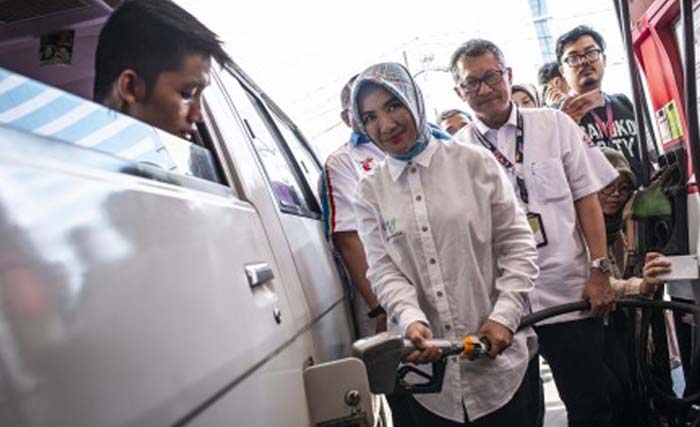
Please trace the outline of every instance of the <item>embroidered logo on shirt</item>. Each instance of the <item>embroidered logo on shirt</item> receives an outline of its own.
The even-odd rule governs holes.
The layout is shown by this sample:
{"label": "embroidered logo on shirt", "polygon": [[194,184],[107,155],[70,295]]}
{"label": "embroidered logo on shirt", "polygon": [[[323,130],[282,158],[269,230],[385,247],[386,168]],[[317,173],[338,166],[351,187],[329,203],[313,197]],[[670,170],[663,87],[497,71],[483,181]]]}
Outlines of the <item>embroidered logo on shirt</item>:
{"label": "embroidered logo on shirt", "polygon": [[369,156],[364,160],[360,161],[360,164],[362,168],[365,172],[368,172],[372,170],[372,166],[373,158],[370,156]]}
{"label": "embroidered logo on shirt", "polygon": [[383,222],[382,227],[386,235],[386,240],[389,241],[396,237],[397,237],[403,234],[400,230],[397,230],[396,222],[396,218],[392,218]]}

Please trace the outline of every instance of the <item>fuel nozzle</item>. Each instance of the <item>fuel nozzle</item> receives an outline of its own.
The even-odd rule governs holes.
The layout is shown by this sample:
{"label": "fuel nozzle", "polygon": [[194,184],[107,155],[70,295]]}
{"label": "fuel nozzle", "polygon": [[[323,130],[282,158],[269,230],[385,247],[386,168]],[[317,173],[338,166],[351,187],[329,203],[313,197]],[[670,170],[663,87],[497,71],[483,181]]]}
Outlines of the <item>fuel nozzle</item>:
{"label": "fuel nozzle", "polygon": [[472,335],[465,335],[462,341],[462,349],[463,347],[462,355],[466,357],[470,360],[475,360],[489,353],[491,347],[488,339],[484,337],[485,338],[480,339],[476,336]]}

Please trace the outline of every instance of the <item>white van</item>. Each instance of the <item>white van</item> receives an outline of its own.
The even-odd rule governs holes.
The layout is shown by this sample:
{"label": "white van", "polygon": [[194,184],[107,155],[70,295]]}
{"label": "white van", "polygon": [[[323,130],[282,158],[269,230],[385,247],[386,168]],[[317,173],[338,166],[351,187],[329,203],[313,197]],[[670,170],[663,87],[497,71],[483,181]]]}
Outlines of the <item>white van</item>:
{"label": "white van", "polygon": [[[364,374],[356,378],[362,404],[354,397],[338,404],[341,409],[331,416],[315,406],[312,387],[305,391],[304,370],[310,366],[341,366],[354,338],[344,287],[324,235],[316,190],[321,165],[298,128],[239,68],[213,74],[212,86],[204,92],[204,119],[192,144],[90,102],[94,52],[100,28],[118,1],[84,0],[40,1],[0,1],[0,361],[0,425],[18,427],[55,426],[251,426],[372,425],[374,417],[368,409]],[[334,391],[330,384],[323,397],[330,400]],[[337,385],[343,394],[348,384]],[[51,40],[63,43],[58,50]]]}

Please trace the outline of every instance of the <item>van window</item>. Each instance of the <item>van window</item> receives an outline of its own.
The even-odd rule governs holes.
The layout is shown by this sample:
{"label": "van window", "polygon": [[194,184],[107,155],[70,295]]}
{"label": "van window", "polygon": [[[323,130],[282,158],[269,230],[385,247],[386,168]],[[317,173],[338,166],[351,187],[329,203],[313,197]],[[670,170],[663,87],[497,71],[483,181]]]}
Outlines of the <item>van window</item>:
{"label": "van window", "polygon": [[306,182],[311,188],[315,188],[318,184],[321,174],[321,170],[317,161],[307,147],[285,122],[275,114],[271,115],[276,124],[278,129],[290,148],[301,172],[305,178]]}
{"label": "van window", "polygon": [[[320,218],[320,212],[316,201],[303,177],[303,173],[292,157],[292,152],[278,133],[269,118],[269,113],[263,105],[254,95],[244,88],[234,76],[228,73],[223,73],[222,80],[236,110],[240,116],[253,143],[254,150],[263,167],[265,173],[281,211],[288,213],[316,218]],[[309,162],[309,171],[313,165]]]}

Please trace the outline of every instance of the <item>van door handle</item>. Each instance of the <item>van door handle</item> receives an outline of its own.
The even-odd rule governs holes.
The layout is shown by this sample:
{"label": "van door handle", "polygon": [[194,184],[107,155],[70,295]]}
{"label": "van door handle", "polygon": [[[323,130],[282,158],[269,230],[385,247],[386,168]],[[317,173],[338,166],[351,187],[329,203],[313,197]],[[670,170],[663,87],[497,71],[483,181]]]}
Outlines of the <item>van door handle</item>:
{"label": "van door handle", "polygon": [[245,271],[250,287],[254,288],[268,282],[274,278],[274,273],[271,267],[268,263],[256,263],[254,264],[250,264],[245,266]]}

